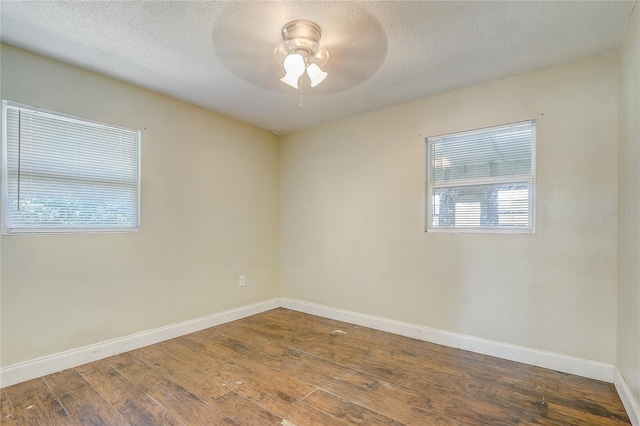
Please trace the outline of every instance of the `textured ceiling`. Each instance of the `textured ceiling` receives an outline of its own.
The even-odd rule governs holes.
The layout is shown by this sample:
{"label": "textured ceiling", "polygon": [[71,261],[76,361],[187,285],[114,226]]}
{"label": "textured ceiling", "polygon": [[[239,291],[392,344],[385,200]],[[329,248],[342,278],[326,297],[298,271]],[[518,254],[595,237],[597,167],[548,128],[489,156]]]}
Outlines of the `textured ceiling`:
{"label": "textured ceiling", "polygon": [[[470,1],[312,2],[126,1],[1,1],[1,41],[178,98],[277,133],[287,133],[341,117],[400,103],[455,89],[543,68],[584,56],[597,55],[617,49],[635,1],[547,1],[474,2]],[[293,19],[309,19],[319,24],[323,31],[321,44],[330,50],[327,81],[312,89],[304,86],[301,94],[277,80],[284,74],[273,58],[273,49],[280,40],[280,28]]]}

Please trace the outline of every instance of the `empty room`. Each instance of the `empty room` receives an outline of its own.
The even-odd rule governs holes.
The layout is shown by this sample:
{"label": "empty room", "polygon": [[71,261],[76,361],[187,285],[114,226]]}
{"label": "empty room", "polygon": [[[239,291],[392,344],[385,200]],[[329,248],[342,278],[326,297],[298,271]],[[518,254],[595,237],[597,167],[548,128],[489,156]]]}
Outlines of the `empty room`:
{"label": "empty room", "polygon": [[640,426],[640,8],[637,1],[0,1],[1,190],[0,299],[0,423],[10,425],[629,425]]}

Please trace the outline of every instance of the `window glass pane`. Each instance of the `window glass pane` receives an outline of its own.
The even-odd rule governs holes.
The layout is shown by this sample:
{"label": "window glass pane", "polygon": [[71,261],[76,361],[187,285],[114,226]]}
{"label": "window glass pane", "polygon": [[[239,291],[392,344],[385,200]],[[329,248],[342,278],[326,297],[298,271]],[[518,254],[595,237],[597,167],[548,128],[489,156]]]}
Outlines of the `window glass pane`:
{"label": "window glass pane", "polygon": [[438,215],[434,217],[433,226],[449,228],[460,227],[472,228],[487,227],[529,227],[529,182],[524,183],[459,186],[436,189],[434,198],[438,198]]}
{"label": "window glass pane", "polygon": [[532,145],[531,147],[532,127],[531,123],[524,123],[468,133],[458,134],[429,139],[433,147],[433,174],[434,182],[443,182],[481,178],[523,175],[531,173]]}
{"label": "window glass pane", "polygon": [[4,206],[3,231],[10,233],[48,231],[60,232],[85,229],[98,230],[129,230],[138,228],[139,184],[139,132],[90,122],[3,102],[6,131],[5,147],[7,152],[4,190],[7,195],[8,205]]}
{"label": "window glass pane", "polygon": [[427,229],[506,230],[522,232],[533,232],[534,227],[535,175],[535,121],[523,122],[435,137],[427,138],[427,195],[431,209],[428,215]]}

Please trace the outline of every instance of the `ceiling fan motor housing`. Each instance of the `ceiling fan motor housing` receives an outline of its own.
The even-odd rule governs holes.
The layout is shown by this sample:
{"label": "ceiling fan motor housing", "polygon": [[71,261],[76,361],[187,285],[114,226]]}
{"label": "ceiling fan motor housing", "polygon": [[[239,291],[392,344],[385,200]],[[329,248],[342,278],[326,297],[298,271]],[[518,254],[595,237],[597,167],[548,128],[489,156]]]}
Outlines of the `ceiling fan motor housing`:
{"label": "ceiling fan motor housing", "polygon": [[287,49],[291,52],[299,53],[308,58],[314,55],[318,51],[321,34],[321,30],[319,26],[313,22],[305,20],[294,20],[284,25],[282,29],[282,38]]}

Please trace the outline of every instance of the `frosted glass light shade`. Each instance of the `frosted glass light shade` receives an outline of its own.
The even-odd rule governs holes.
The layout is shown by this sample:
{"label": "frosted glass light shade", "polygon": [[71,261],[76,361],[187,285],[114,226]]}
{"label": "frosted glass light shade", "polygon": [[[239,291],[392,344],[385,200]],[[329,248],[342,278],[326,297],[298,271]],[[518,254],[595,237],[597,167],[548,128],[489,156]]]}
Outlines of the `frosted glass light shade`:
{"label": "frosted glass light shade", "polygon": [[300,76],[298,75],[294,75],[290,73],[287,73],[287,74],[279,80],[282,81],[282,82],[296,89],[298,89],[298,81]]}
{"label": "frosted glass light shade", "polygon": [[297,89],[299,77],[304,73],[305,69],[305,64],[304,59],[301,55],[293,53],[288,55],[284,60],[284,68],[286,72],[285,76],[280,79],[283,82],[288,85]]}
{"label": "frosted glass light shade", "polygon": [[314,87],[322,82],[327,76],[327,72],[322,71],[320,67],[316,64],[310,64],[307,69],[307,73],[311,81],[311,87]]}

